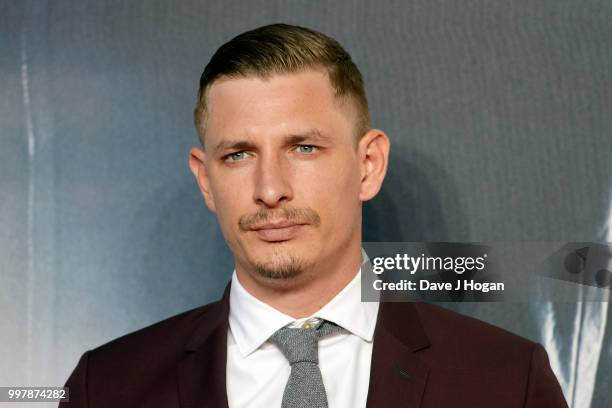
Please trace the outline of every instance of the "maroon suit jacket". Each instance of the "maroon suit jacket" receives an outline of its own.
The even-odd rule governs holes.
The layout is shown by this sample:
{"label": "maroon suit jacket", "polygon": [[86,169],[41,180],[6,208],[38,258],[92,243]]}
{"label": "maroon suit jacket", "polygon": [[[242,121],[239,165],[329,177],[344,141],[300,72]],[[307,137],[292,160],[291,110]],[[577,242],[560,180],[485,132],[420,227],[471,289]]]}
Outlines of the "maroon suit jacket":
{"label": "maroon suit jacket", "polygon": [[[367,406],[371,408],[410,407],[432,408],[451,407],[488,408],[523,407],[538,408],[567,407],[560,387],[549,365],[547,355],[542,346],[491,325],[430,304],[412,302],[408,303],[381,303],[375,332]],[[178,315],[117,339],[84,354],[66,384],[69,388],[70,403],[61,403],[60,407],[99,408],[141,407],[190,408],[227,407],[226,382],[226,358],[229,300],[229,285],[221,300]]]}

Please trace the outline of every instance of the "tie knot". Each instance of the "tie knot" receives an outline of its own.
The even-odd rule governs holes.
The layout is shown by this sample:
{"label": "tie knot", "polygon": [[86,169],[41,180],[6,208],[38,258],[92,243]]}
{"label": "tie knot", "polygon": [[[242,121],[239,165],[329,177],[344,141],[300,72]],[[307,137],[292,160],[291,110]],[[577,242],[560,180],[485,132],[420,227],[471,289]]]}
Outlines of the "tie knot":
{"label": "tie knot", "polygon": [[284,327],[275,332],[269,339],[270,342],[276,345],[287,359],[291,365],[301,362],[308,362],[318,364],[318,340],[323,337],[345,330],[334,323],[323,320],[317,327],[307,328],[296,328]]}

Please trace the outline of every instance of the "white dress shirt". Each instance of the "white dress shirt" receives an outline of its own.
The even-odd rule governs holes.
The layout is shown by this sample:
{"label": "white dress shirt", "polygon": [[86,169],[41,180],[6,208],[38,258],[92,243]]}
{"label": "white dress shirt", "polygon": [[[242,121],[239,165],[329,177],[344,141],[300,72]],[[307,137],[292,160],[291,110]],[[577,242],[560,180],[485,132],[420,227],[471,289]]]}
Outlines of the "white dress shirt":
{"label": "white dress shirt", "polygon": [[328,399],[329,408],[365,407],[369,383],[373,338],[379,304],[375,302],[361,302],[361,272],[327,304],[311,316],[297,320],[260,301],[245,290],[238,280],[234,270],[231,283],[226,380],[229,408],[257,407],[268,408],[280,408],[284,389],[290,374],[290,365],[278,348],[266,340],[277,330],[289,324],[298,325],[310,318],[320,318],[334,322],[349,331],[323,338],[319,342],[319,364]]}

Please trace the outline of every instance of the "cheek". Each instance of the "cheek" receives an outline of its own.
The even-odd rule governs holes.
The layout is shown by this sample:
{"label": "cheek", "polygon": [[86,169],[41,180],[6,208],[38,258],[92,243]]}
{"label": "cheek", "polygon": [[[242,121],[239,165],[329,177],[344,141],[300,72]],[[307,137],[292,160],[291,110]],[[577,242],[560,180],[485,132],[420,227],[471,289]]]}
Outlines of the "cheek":
{"label": "cheek", "polygon": [[244,208],[245,194],[247,194],[245,183],[229,182],[226,177],[226,182],[215,183],[211,183],[211,189],[218,219],[225,236],[230,231],[238,228],[237,223],[240,216],[245,213]]}
{"label": "cheek", "polygon": [[346,219],[352,217],[359,208],[360,179],[358,167],[350,163],[344,163],[344,166],[332,166],[324,171],[318,171],[316,175],[311,178],[311,183],[305,188],[303,193],[308,197],[308,201],[314,209],[325,213],[320,213],[321,217],[326,216],[328,224],[336,225],[342,222],[346,222]]}

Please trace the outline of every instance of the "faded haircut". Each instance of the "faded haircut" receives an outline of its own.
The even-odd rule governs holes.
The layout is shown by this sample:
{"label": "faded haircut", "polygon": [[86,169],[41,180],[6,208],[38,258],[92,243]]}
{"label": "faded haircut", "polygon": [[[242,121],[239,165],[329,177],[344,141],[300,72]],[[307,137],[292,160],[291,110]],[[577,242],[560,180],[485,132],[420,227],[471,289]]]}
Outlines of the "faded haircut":
{"label": "faded haircut", "polygon": [[196,106],[194,110],[194,122],[202,143],[204,143],[207,91],[218,78],[235,78],[253,76],[268,78],[273,75],[295,73],[308,69],[322,69],[327,72],[336,97],[343,102],[348,101],[353,102],[357,113],[357,122],[355,126],[356,137],[360,139],[370,128],[370,115],[362,75],[346,50],[334,39],[314,30],[297,26],[279,23],[264,26],[242,33],[221,46],[214,54],[201,75]]}

